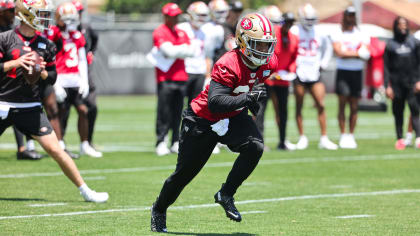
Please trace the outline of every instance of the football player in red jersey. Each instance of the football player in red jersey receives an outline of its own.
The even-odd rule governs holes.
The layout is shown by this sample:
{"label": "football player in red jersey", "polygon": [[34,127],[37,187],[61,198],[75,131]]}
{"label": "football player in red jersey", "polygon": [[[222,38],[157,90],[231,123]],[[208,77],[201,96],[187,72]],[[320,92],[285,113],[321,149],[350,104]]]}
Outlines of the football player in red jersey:
{"label": "football player in red jersey", "polygon": [[215,63],[211,75],[212,79],[210,83],[191,103],[189,108],[183,112],[179,152],[175,171],[167,178],[159,195],[151,209],[151,231],[166,232],[166,210],[177,198],[183,189],[198,173],[208,160],[215,146],[219,142],[225,144],[234,152],[240,153],[220,190],[214,195],[215,202],[220,204],[224,209],[227,217],[237,222],[241,221],[241,216],[234,204],[234,195],[241,184],[250,175],[257,165],[263,153],[264,144],[262,135],[258,130],[254,121],[248,114],[248,109],[255,114],[258,110],[258,102],[266,96],[266,92],[262,83],[277,69],[277,59],[273,54],[276,42],[276,38],[272,24],[267,18],[260,14],[252,13],[244,16],[239,22],[236,29],[236,38],[237,48],[226,53]]}
{"label": "football player in red jersey", "polygon": [[[61,49],[57,54],[57,82],[54,86],[56,97],[59,104],[59,114],[61,121],[62,133],[62,137],[64,137],[67,124],[66,114],[69,112],[71,105],[75,106],[78,113],[78,130],[81,142],[80,149],[80,154],[95,157],[102,157],[102,154],[91,147],[88,141],[88,122],[87,115],[88,109],[82,100],[87,97],[89,91],[86,54],[85,49],[85,39],[81,32],[76,29],[79,23],[79,16],[76,7],[70,2],[65,2],[58,6],[56,12],[56,26],[51,27],[48,32],[48,38],[60,46],[61,43]],[[62,139],[59,143],[64,149],[65,145]]]}
{"label": "football player in red jersey", "polygon": [[[80,192],[86,201],[97,202],[104,202],[108,200],[108,193],[98,193],[90,189],[85,183],[72,159],[60,148],[57,138],[45,114],[42,109],[40,95],[40,87],[44,84],[54,84],[57,76],[55,62],[55,45],[45,38],[37,34],[36,31],[42,31],[47,28],[51,20],[51,11],[47,0],[16,0],[16,16],[21,22],[20,26],[15,29],[0,34],[0,72],[3,76],[0,81],[0,136],[9,126],[14,125],[26,135],[30,135],[39,142],[44,149],[58,164],[66,176],[79,188]],[[25,70],[30,70],[33,67],[39,67],[40,71],[40,75],[34,83],[29,83],[25,77]],[[35,52],[41,56],[39,64],[35,64]]]}

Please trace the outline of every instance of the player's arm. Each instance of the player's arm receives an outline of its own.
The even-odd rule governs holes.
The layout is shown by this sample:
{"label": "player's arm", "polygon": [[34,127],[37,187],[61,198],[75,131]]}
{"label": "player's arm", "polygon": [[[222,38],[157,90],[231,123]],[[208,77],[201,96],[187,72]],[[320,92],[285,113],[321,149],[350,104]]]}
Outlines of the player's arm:
{"label": "player's arm", "polygon": [[322,70],[324,70],[327,68],[330,61],[333,55],[333,49],[332,47],[330,38],[326,36],[325,35],[322,39],[324,45],[323,46],[323,50],[322,54],[321,65],[320,65]]}
{"label": "player's arm", "polygon": [[213,113],[221,113],[230,112],[246,106],[247,99],[246,97],[246,93],[241,94],[237,96],[231,96],[233,89],[227,86],[217,82],[211,79],[210,84],[208,98],[208,104],[209,110]]}
{"label": "player's arm", "polygon": [[358,58],[359,56],[357,52],[358,51],[352,51],[342,50],[342,43],[340,42],[333,42],[333,49],[336,55],[341,58]]}

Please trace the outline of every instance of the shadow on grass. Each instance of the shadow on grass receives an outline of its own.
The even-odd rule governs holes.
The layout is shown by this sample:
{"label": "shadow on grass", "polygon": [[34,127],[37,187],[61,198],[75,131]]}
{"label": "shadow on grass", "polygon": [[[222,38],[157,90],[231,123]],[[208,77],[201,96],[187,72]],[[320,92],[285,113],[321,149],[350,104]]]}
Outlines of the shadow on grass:
{"label": "shadow on grass", "polygon": [[182,235],[189,235],[206,236],[219,236],[223,235],[236,236],[257,236],[257,234],[242,233],[236,232],[238,233],[195,233],[177,232],[167,232],[167,234]]}
{"label": "shadow on grass", "polygon": [[0,196],[0,201],[19,201],[17,202],[22,201],[47,201],[46,199],[32,198],[1,198]]}

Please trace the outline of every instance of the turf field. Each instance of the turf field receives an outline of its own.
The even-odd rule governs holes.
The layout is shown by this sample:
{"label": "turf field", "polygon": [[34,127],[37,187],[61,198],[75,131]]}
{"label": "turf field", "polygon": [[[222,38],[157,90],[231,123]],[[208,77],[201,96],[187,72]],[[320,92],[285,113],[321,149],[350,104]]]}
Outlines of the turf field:
{"label": "turf field", "polygon": [[[176,235],[420,235],[420,151],[411,147],[403,151],[395,151],[394,146],[394,127],[391,113],[360,113],[356,136],[359,146],[357,150],[342,150],[334,151],[318,150],[319,128],[313,103],[308,97],[305,104],[304,117],[306,132],[310,140],[310,146],[307,150],[290,152],[274,151],[277,143],[277,133],[271,106],[266,119],[266,142],[273,151],[265,152],[257,169],[239,190],[235,197],[238,208],[244,216],[241,224],[227,220],[221,207],[214,204],[213,196],[227,176],[236,155],[226,150],[212,157],[204,169],[185,189],[175,204],[168,211],[167,223],[169,232]],[[151,96],[100,97],[98,101],[100,110],[95,141],[97,147],[105,152],[102,159],[83,157],[76,162],[90,187],[96,190],[110,192],[110,201],[105,204],[85,203],[75,187],[61,173],[56,163],[50,157],[39,161],[16,161],[14,138],[10,128],[0,139],[0,235],[157,235],[150,232],[150,215],[149,208],[158,194],[164,180],[173,171],[177,156],[157,157],[154,153],[154,126],[156,98]],[[330,95],[326,97],[329,135],[334,142],[338,142],[337,108],[335,96]],[[75,114],[73,112],[66,138],[71,150],[78,151]],[[297,142],[297,133],[294,118],[294,101],[291,95],[289,105],[288,137],[293,142]]]}

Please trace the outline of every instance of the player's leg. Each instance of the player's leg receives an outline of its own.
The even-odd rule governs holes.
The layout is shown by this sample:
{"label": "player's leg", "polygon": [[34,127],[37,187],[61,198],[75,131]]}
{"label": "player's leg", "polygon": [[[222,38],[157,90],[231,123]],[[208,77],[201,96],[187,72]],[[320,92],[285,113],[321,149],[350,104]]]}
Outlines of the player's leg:
{"label": "player's leg", "polygon": [[40,160],[43,156],[39,153],[34,150],[30,150],[26,147],[25,146],[24,137],[25,135],[21,132],[14,126],[13,127],[13,128],[17,145],[17,151],[16,155],[18,160]]}
{"label": "player's leg", "polygon": [[228,132],[223,136],[221,138],[221,142],[227,145],[234,152],[238,152],[240,153],[234,163],[232,168],[220,190],[215,195],[215,201],[221,205],[224,209],[227,217],[237,222],[241,221],[241,215],[235,206],[233,197],[239,187],[250,175],[256,167],[264,151],[264,140],[255,123],[245,110],[244,112],[230,119]]}
{"label": "player's leg", "polygon": [[412,141],[413,135],[413,127],[411,113],[408,120],[408,122],[407,131],[405,137],[404,142],[406,146],[410,146],[414,143]]}
{"label": "player's leg", "polygon": [[192,115],[193,118],[189,117],[183,119],[181,130],[179,152],[175,171],[166,179],[158,197],[152,207],[151,218],[151,231],[166,232],[166,211],[169,206],[174,203],[184,188],[200,171],[210,156],[218,140],[218,136],[210,128],[209,124],[204,125],[192,120],[194,120],[195,115]]}
{"label": "player's leg", "polygon": [[418,105],[416,94],[411,90],[413,89],[408,89],[410,90],[406,92],[408,93],[407,100],[410,111],[411,117],[410,115],[413,128],[416,134],[416,138],[415,145],[416,148],[420,148],[420,127],[419,108],[419,103]]}
{"label": "player's leg", "polygon": [[26,134],[29,134],[39,142],[44,149],[59,165],[63,172],[79,189],[86,201],[99,202],[106,202],[108,198],[108,193],[97,193],[89,188],[85,183],[82,178],[74,162],[60,146],[57,138],[46,116],[43,112],[41,107],[33,107],[35,108],[25,109],[20,112],[17,112],[13,118],[13,121],[16,126]]}
{"label": "player's leg", "polygon": [[88,115],[87,113],[88,121],[88,140],[90,144],[92,144],[94,129],[95,124],[97,117],[98,111],[96,99],[96,91],[94,90],[95,91],[91,91],[86,99],[84,99],[84,103],[88,108]]}
{"label": "player's leg", "polygon": [[356,127],[358,116],[358,104],[361,96],[362,86],[362,71],[347,71],[348,77],[347,75],[346,81],[350,90],[349,103],[350,107],[349,126],[349,148],[357,148],[357,144],[354,136],[354,132]]}
{"label": "player's leg", "polygon": [[346,118],[345,111],[347,103],[349,103],[350,89],[347,79],[348,75],[347,71],[341,70],[337,70],[336,76],[335,91],[338,97],[338,113],[337,117],[340,131],[341,135],[340,137],[339,144],[340,148],[349,148],[349,136],[346,132]]}
{"label": "player's leg", "polygon": [[[289,87],[275,86],[273,87],[274,91],[277,102],[277,106],[278,114],[276,117],[278,116],[278,125],[280,140],[278,147],[279,149],[286,150],[293,150],[297,147],[296,146],[286,141],[286,134],[288,115],[288,103],[289,91]],[[274,106],[274,101],[273,104]]]}
{"label": "player's leg", "polygon": [[174,153],[178,153],[179,145],[179,133],[181,121],[181,116],[184,105],[185,89],[186,83],[184,82],[175,82],[172,90],[171,97],[171,104],[170,102],[171,113],[170,111],[171,117],[170,128],[172,131],[172,135],[171,146],[170,151]]}
{"label": "player's leg", "polygon": [[294,92],[296,104],[295,116],[296,122],[298,128],[299,136],[299,140],[295,147],[298,149],[306,149],[308,145],[308,140],[306,136],[304,135],[303,122],[302,110],[303,106],[305,91],[305,86],[302,82],[298,81],[300,79],[299,78],[295,81],[294,86]]}
{"label": "player's leg", "polygon": [[320,81],[315,83],[314,83],[310,89],[310,92],[314,100],[316,108],[317,108],[318,115],[318,119],[320,126],[321,135],[318,147],[322,149],[335,150],[339,147],[331,141],[329,139],[327,135],[326,126],[327,126],[326,122],[326,118],[325,105],[324,100],[326,91],[325,90],[325,85]]}
{"label": "player's leg", "polygon": [[394,93],[394,97],[392,101],[392,112],[394,117],[395,129],[396,133],[397,141],[395,145],[395,148],[400,150],[405,148],[405,145],[402,138],[403,136],[403,122],[404,122],[403,118],[405,106],[405,97],[401,90],[401,88],[394,86],[393,89]]}
{"label": "player's leg", "polygon": [[171,91],[169,85],[167,81],[163,81],[158,84],[157,89],[158,96],[157,97],[157,106],[156,129],[156,134],[157,138],[156,147],[156,152],[158,156],[168,155],[170,151],[165,140],[165,137],[168,133],[169,129],[169,125],[171,117],[169,116],[170,112],[170,98],[169,96]]}

